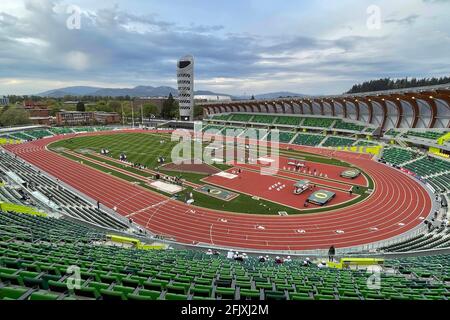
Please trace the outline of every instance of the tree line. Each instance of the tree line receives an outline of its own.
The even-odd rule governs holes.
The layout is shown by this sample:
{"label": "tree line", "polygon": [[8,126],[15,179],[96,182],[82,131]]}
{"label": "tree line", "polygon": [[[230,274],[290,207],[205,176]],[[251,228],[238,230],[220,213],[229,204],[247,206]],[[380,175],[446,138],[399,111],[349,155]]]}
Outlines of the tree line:
{"label": "tree line", "polygon": [[351,94],[354,93],[358,93],[378,91],[388,90],[403,89],[418,87],[430,86],[450,83],[450,77],[442,77],[438,78],[434,77],[432,78],[423,78],[419,79],[415,78],[407,79],[409,78],[399,79],[395,79],[387,78],[362,82],[364,83],[354,85],[347,93]]}
{"label": "tree line", "polygon": [[[20,125],[30,123],[29,115],[21,106],[24,101],[41,102],[50,109],[50,116],[55,116],[59,112],[63,110],[70,111],[90,111],[115,112],[126,118],[130,118],[134,112],[135,119],[141,120],[141,114],[145,118],[179,119],[179,108],[178,101],[170,94],[168,98],[163,103],[161,109],[151,103],[145,103],[140,107],[133,107],[133,101],[127,97],[115,97],[110,99],[103,97],[84,96],[80,97],[70,96],[66,98],[46,98],[38,96],[8,96],[10,105],[0,109],[0,126],[7,126]],[[194,113],[197,119],[202,117],[203,111],[202,106],[195,106]],[[66,101],[74,101],[74,104],[65,104]]]}

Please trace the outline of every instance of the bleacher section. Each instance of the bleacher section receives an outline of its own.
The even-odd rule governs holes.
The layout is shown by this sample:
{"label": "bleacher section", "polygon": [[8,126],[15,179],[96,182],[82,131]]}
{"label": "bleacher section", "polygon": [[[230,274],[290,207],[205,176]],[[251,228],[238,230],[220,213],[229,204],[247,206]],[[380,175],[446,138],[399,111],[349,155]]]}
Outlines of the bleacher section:
{"label": "bleacher section", "polygon": [[[296,133],[292,132],[289,132],[279,131],[279,142],[282,143],[289,143],[294,137]],[[266,140],[271,140],[272,138],[272,133],[270,132],[267,136]]]}
{"label": "bleacher section", "polygon": [[253,114],[244,114],[239,113],[235,114],[231,114],[233,115],[229,118],[229,121],[245,122],[249,122],[254,116]]}
{"label": "bleacher section", "polygon": [[221,135],[222,134],[229,137],[236,137],[244,133],[246,129],[241,127],[242,128],[236,127],[230,127],[228,126],[224,128],[225,129],[221,131]]}
{"label": "bleacher section", "polygon": [[420,159],[409,164],[404,167],[409,170],[410,170],[423,177],[433,175],[450,171],[450,162],[432,157],[426,157],[421,159]]}
{"label": "bleacher section", "polygon": [[384,134],[387,136],[397,137],[398,136],[402,133],[393,129],[391,129],[389,130]]}
{"label": "bleacher section", "polygon": [[34,139],[30,136],[21,132],[16,132],[18,133],[11,133],[10,136],[14,139],[22,140],[27,141]]}
{"label": "bleacher section", "polygon": [[435,132],[431,131],[421,132],[409,131],[403,136],[407,138],[409,136],[423,138],[425,139],[436,140],[443,136],[446,133],[440,132]]}
{"label": "bleacher section", "polygon": [[320,118],[305,118],[302,124],[303,127],[313,127],[326,128],[330,128],[333,124],[335,120],[336,119]]}
{"label": "bleacher section", "polygon": [[[96,241],[105,239],[105,235],[99,230],[70,221],[63,217],[61,218],[46,217],[26,214],[21,213],[7,212],[0,211],[0,237],[1,241],[13,240],[17,240],[25,242],[38,241],[58,242],[61,241],[68,243],[75,242],[83,242],[87,243],[94,240]],[[0,259],[5,256],[0,254]],[[0,274],[2,273],[0,268]]]}
{"label": "bleacher section", "polygon": [[332,147],[345,146],[349,146],[353,145],[356,141],[355,139],[344,138],[342,137],[329,136],[322,145],[324,147]]}
{"label": "bleacher section", "polygon": [[[368,288],[367,283],[371,274],[363,270],[346,270],[319,268],[313,264],[307,267],[303,267],[303,258],[277,265],[271,260],[263,263],[253,256],[241,262],[228,259],[223,256],[209,256],[199,251],[174,249],[163,251],[143,250],[110,246],[104,241],[105,235],[73,224],[67,224],[53,218],[19,217],[14,214],[0,213],[0,219],[10,225],[19,225],[21,230],[32,230],[32,238],[26,231],[0,235],[0,299],[17,300],[69,300],[73,299],[92,300],[211,300],[220,299],[253,300],[400,300],[408,299],[421,300],[447,300],[450,296],[450,272],[447,267],[450,262],[450,255],[429,257],[386,260],[380,275],[381,279],[379,288]],[[68,288],[69,267],[76,265],[80,268],[81,282],[79,287]],[[52,229],[60,230],[53,237]]]}
{"label": "bleacher section", "polygon": [[450,191],[450,173],[445,174],[426,179],[427,180],[435,190],[442,193],[446,193],[446,191]]}
{"label": "bleacher section", "polygon": [[256,115],[252,118],[251,122],[255,123],[266,124],[272,124],[275,119],[275,117],[274,116],[264,115]]}
{"label": "bleacher section", "polygon": [[94,132],[95,130],[95,128],[91,127],[81,127],[77,128],[73,128],[72,130],[76,132]]}
{"label": "bleacher section", "polygon": [[224,129],[224,127],[223,126],[211,125],[207,125],[203,127],[202,131],[204,132],[208,130],[216,130],[216,133],[218,133]]}
{"label": "bleacher section", "polygon": [[71,128],[66,128],[54,127],[48,130],[56,135],[63,134],[67,134],[74,133]]}
{"label": "bleacher section", "polygon": [[[123,223],[101,211],[97,210],[97,208],[51,180],[41,173],[34,169],[29,165],[13,157],[6,153],[0,153],[0,169],[4,172],[12,171],[24,181],[28,184],[28,189],[32,191],[37,191],[49,199],[58,206],[60,210],[66,214],[75,218],[104,227],[115,229],[125,229],[128,227]],[[7,186],[0,190],[5,195],[9,195],[16,199],[15,203],[21,203],[22,196]]]}
{"label": "bleacher section", "polygon": [[303,119],[304,118],[289,116],[280,116],[276,118],[275,124],[282,125],[294,126],[298,127]]}
{"label": "bleacher section", "polygon": [[53,134],[46,130],[35,130],[27,132],[27,134],[33,137],[33,138],[38,139],[46,137],[53,136]]}
{"label": "bleacher section", "polygon": [[326,136],[321,135],[317,135],[301,133],[297,135],[297,136],[293,142],[293,144],[311,146],[316,146],[320,144],[321,142],[325,137]]}
{"label": "bleacher section", "polygon": [[408,240],[398,242],[392,245],[380,249],[387,252],[399,252],[418,251],[422,251],[431,249],[448,248],[450,245],[450,229],[445,227],[440,226],[435,228],[430,232],[425,234],[421,234]]}
{"label": "bleacher section", "polygon": [[354,131],[359,132],[363,131],[365,128],[365,126],[357,125],[353,123],[345,122],[341,120],[336,120],[336,122],[334,126],[334,128],[338,129]]}
{"label": "bleacher section", "polygon": [[220,114],[218,115],[214,115],[212,118],[212,120],[223,121],[227,121],[232,116],[229,114]]}
{"label": "bleacher section", "polygon": [[399,165],[412,160],[420,156],[419,154],[409,150],[393,147],[388,148],[384,149],[383,154],[383,159],[387,162],[393,165]]}
{"label": "bleacher section", "polygon": [[357,146],[371,146],[378,145],[378,143],[376,142],[365,140],[360,140],[354,145]]}

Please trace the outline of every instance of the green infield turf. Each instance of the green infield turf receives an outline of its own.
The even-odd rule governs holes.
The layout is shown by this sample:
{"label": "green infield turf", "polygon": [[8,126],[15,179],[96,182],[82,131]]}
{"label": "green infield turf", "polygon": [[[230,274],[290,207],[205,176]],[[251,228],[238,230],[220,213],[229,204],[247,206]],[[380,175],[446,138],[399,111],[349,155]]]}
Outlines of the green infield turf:
{"label": "green infield turf", "polygon": [[[171,142],[169,134],[135,133],[127,133],[95,136],[78,137],[60,141],[49,145],[50,149],[76,161],[82,160],[76,156],[67,154],[63,150],[71,150],[91,159],[103,162],[111,166],[145,177],[152,175],[134,168],[128,167],[113,161],[118,158],[121,153],[125,153],[129,161],[145,165],[150,169],[159,168],[158,157],[165,157],[167,163],[172,161],[171,153],[177,142]],[[229,201],[225,202],[202,192],[197,192],[192,186],[175,196],[183,202],[185,192],[194,192],[196,206],[233,212],[270,215],[278,215],[278,211],[285,211],[288,215],[327,212],[330,208],[315,208],[300,211],[264,200],[256,200],[249,195],[241,194]],[[125,180],[138,184],[155,192],[168,195],[155,190],[134,178],[114,170],[83,159],[83,164]],[[302,158],[311,161],[330,164],[330,159],[301,152],[290,151],[285,153],[282,149],[281,155]],[[355,193],[361,196],[346,203],[332,207],[336,209],[351,205],[363,200],[369,196],[366,192],[367,188],[359,188]],[[182,174],[183,178],[192,183],[200,184],[205,175],[186,172]],[[99,153],[102,148],[109,149],[112,159],[105,159],[89,152]],[[348,168],[349,164],[332,159],[331,163]],[[223,171],[231,167],[221,164],[214,165]],[[160,170],[160,172],[169,175],[181,175],[179,173]],[[369,186],[373,184],[369,177]]]}

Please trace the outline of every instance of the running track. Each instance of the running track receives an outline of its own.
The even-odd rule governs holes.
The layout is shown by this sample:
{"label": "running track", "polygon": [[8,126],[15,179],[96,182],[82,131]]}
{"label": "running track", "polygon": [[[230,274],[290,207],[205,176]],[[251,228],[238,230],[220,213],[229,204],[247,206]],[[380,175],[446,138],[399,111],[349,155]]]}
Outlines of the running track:
{"label": "running track", "polygon": [[[76,162],[50,151],[46,147],[49,143],[75,136],[75,135],[53,137],[19,145],[10,145],[5,147],[20,157],[102,203],[110,208],[117,207],[117,212],[124,216],[130,215],[134,222],[157,234],[173,237],[179,242],[189,244],[203,243],[233,248],[241,248],[263,250],[306,250],[327,248],[332,244],[340,248],[372,243],[399,235],[415,227],[422,222],[421,217],[427,217],[431,211],[432,203],[428,193],[413,179],[398,171],[371,160],[368,157],[344,152],[336,152],[324,149],[296,146],[288,147],[317,154],[326,155],[349,162],[360,168],[372,177],[376,186],[374,192],[368,199],[353,206],[324,213],[284,217],[236,214],[189,206],[183,203],[170,200],[163,196]],[[79,135],[99,135],[141,131],[131,130],[125,131],[88,133]],[[342,229],[343,234],[335,233]]]}

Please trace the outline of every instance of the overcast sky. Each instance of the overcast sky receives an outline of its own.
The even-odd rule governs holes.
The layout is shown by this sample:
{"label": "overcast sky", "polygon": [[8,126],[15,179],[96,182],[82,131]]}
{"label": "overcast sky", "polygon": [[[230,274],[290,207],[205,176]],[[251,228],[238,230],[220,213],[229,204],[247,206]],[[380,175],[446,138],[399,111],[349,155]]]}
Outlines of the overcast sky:
{"label": "overcast sky", "polygon": [[[289,91],[308,94],[333,94],[345,92],[355,83],[382,77],[421,77],[450,75],[450,0],[316,0],[312,1],[294,0],[129,0],[125,1],[89,0],[0,0],[0,94],[30,94],[67,86],[81,85],[115,87],[131,87],[139,85],[166,85],[176,87],[176,59],[189,53],[195,56],[196,89],[239,95],[279,91]],[[77,10],[74,5],[82,11],[80,16],[76,15]]]}

